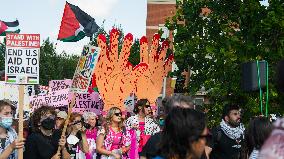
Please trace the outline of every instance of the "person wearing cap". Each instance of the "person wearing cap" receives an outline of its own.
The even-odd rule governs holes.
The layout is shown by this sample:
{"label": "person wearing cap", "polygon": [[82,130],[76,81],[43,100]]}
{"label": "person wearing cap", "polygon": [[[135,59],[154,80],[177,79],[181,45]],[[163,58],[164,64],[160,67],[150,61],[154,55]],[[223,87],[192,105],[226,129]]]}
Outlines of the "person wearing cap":
{"label": "person wearing cap", "polygon": [[12,128],[13,116],[14,109],[15,107],[9,102],[4,100],[0,100],[0,143],[1,141],[0,150],[0,158],[9,159],[18,159],[16,150],[20,148],[23,148],[24,144],[24,139],[20,140],[17,139],[17,135],[16,131]]}
{"label": "person wearing cap", "polygon": [[55,129],[62,129],[64,125],[65,121],[67,118],[67,113],[64,111],[60,111],[57,113],[56,124]]}

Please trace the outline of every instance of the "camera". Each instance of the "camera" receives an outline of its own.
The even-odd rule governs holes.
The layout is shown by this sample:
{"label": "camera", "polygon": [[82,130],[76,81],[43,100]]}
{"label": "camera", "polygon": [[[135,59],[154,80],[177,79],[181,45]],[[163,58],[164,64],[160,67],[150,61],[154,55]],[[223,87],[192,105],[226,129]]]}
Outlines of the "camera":
{"label": "camera", "polygon": [[84,128],[85,127],[86,129],[90,129],[91,127],[91,125],[87,123],[83,122],[82,124]]}
{"label": "camera", "polygon": [[85,120],[82,118],[81,121],[78,121],[72,124],[74,125],[78,123],[81,123],[84,128],[89,129],[91,128],[91,125],[83,121]]}

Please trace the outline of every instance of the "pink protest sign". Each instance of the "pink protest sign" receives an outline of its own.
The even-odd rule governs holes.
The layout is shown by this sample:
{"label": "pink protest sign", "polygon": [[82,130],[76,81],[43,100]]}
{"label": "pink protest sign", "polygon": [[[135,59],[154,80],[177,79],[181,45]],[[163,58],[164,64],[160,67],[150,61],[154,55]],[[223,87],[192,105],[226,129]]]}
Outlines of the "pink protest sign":
{"label": "pink protest sign", "polygon": [[[58,91],[50,92],[46,95],[42,95],[32,96],[30,99],[30,103],[32,106],[32,111],[42,106],[43,105],[47,105],[57,107],[67,107],[70,102],[72,98],[72,93],[69,92],[69,89],[64,89]],[[92,92],[94,93],[80,93],[76,94],[76,103],[71,111],[76,112],[80,112],[82,113],[86,111],[91,112],[95,112],[96,114],[100,114],[102,109],[103,109],[103,103],[99,96],[100,95],[96,92]]]}
{"label": "pink protest sign", "polygon": [[46,105],[47,104],[45,98],[47,95],[33,95],[35,96],[31,96],[30,99],[30,105],[32,106],[31,111],[32,112],[34,112],[34,110],[42,106],[42,105]]}
{"label": "pink protest sign", "polygon": [[96,114],[100,114],[103,108],[103,104],[101,99],[99,97],[99,93],[95,92],[94,92],[90,94],[88,93],[82,93],[76,94],[76,104],[73,108],[72,111],[75,112],[80,112],[82,113],[86,111],[89,112],[95,112]]}
{"label": "pink protest sign", "polygon": [[72,84],[72,80],[70,79],[67,79],[63,80],[53,80],[49,81],[49,91],[54,92],[52,91],[57,91],[70,88],[71,84]]}
{"label": "pink protest sign", "polygon": [[40,95],[32,96],[30,99],[30,103],[32,106],[32,111],[42,106],[43,105],[47,105],[57,107],[67,107],[68,105],[68,95],[69,89],[66,89],[57,91],[51,92],[47,93],[49,94],[44,95]]}

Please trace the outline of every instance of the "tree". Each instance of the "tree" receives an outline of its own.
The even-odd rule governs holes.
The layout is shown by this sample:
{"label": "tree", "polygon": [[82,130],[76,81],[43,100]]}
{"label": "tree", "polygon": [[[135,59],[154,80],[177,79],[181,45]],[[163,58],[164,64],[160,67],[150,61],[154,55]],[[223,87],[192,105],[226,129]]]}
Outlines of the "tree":
{"label": "tree", "polygon": [[274,113],[279,112],[283,113],[283,109],[280,109],[283,104],[283,95],[279,94],[276,88],[275,80],[276,64],[283,56],[283,49],[284,45],[283,34],[284,25],[283,21],[284,11],[284,4],[279,0],[270,0],[268,7],[262,6],[259,1],[251,0],[237,0],[233,1],[225,0],[201,0],[197,1],[191,0],[183,1],[177,0],[177,14],[167,21],[167,27],[172,30],[176,29],[176,33],[174,37],[175,57],[177,64],[180,68],[185,68],[189,67],[193,73],[190,78],[188,90],[189,94],[195,94],[203,85],[207,91],[209,91],[208,95],[211,100],[211,104],[206,106],[209,110],[209,117],[212,117],[210,125],[216,125],[220,120],[215,117],[221,114],[222,107],[226,103],[238,103],[244,110],[244,115],[246,122],[250,116],[260,114],[259,105],[259,92],[247,93],[240,88],[241,74],[241,64],[253,60],[266,60],[269,64],[269,87],[270,103],[269,112]]}
{"label": "tree", "polygon": [[57,54],[53,43],[48,40],[50,39],[46,39],[43,43],[40,49],[40,84],[44,85],[48,85],[48,81],[53,80],[72,79],[76,68],[79,57],[75,55],[67,55],[64,51],[59,55]]}
{"label": "tree", "polygon": [[0,43],[0,71],[5,69],[4,65],[5,67],[5,55],[6,47],[4,43]]}

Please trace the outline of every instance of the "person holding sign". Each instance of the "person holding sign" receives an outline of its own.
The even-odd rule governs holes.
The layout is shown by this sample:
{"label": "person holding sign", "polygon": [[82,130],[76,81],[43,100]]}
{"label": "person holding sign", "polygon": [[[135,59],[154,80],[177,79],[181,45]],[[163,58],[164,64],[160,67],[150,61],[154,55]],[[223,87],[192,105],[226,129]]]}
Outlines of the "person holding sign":
{"label": "person holding sign", "polygon": [[98,132],[98,136],[96,142],[97,152],[101,154],[102,154],[101,159],[128,159],[128,152],[130,147],[131,141],[131,139],[129,131],[127,131],[125,127],[123,127],[122,113],[120,109],[116,107],[112,107],[109,111],[106,118],[106,123]]}
{"label": "person holding sign", "polygon": [[23,148],[24,144],[24,139],[22,140],[17,140],[17,135],[16,131],[12,128],[13,116],[13,109],[14,109],[13,105],[6,101],[2,100],[0,100],[0,139],[1,143],[0,152],[0,158],[3,159],[18,159],[17,154],[15,150],[21,148]]}
{"label": "person holding sign", "polygon": [[[65,147],[66,141],[65,136],[61,136],[61,132],[56,130],[54,130],[55,126],[55,122],[56,114],[54,107],[47,106],[43,106],[37,109],[36,109],[32,117],[32,126],[33,132],[32,134],[28,136],[25,146],[24,157],[26,159],[60,159],[62,155],[63,159],[69,159],[70,155],[67,151]],[[59,145],[60,146],[62,151],[61,150],[61,154],[57,153],[57,149]]]}

